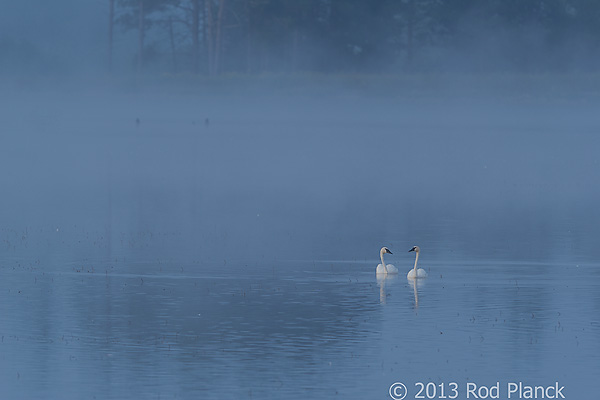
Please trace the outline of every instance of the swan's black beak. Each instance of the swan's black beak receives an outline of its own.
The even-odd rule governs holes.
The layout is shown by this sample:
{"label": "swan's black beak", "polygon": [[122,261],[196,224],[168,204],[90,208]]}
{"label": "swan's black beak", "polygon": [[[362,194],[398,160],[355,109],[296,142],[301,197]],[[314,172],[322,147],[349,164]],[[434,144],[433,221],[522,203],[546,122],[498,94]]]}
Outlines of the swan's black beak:
{"label": "swan's black beak", "polygon": [[387,248],[387,253],[392,254],[394,254],[388,249]]}
{"label": "swan's black beak", "polygon": [[415,251],[415,250],[413,247],[412,249],[407,252],[410,252]]}

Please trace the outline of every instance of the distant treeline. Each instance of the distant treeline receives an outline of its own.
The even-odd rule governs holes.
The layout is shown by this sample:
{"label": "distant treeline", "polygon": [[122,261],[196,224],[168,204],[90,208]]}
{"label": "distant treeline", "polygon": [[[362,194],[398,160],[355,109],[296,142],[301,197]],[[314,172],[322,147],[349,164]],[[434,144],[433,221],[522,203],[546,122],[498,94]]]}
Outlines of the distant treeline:
{"label": "distant treeline", "polygon": [[124,31],[135,30],[138,44],[131,46],[131,60],[138,71],[189,72],[198,74],[284,72],[374,72],[385,73],[458,70],[475,72],[498,71],[551,72],[597,69],[600,38],[600,1],[596,0],[107,0],[109,9],[109,68],[113,63],[113,40]]}

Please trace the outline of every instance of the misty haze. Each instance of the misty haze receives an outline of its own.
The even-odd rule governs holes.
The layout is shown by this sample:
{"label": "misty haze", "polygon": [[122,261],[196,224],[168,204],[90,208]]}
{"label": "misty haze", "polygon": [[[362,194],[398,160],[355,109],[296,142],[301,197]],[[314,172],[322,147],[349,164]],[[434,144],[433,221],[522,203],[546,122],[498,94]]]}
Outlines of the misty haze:
{"label": "misty haze", "polygon": [[[43,2],[39,0],[6,4],[0,16],[0,176],[2,217],[0,227],[0,386],[7,398],[87,399],[158,398],[307,398],[390,399],[392,383],[404,382],[410,399],[418,394],[418,382],[433,383],[437,398],[456,381],[459,399],[467,399],[467,382],[488,386],[500,381],[502,398],[510,382],[547,386],[561,384],[567,399],[595,399],[593,381],[600,371],[600,209],[600,121],[597,116],[600,97],[600,3],[579,0],[483,1],[414,0],[112,0]],[[399,274],[375,274],[382,246],[388,247],[384,262],[395,265]],[[427,270],[427,279],[406,279],[415,262],[414,245],[420,246],[418,266]]]}

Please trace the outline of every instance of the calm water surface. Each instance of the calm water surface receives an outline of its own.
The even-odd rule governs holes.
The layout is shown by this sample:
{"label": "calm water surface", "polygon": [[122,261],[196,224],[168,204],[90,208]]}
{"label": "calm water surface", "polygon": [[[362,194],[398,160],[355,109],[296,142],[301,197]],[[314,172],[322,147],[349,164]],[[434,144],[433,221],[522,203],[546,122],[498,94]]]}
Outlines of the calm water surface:
{"label": "calm water surface", "polygon": [[392,257],[403,274],[378,280],[373,272],[377,261],[284,261],[231,265],[165,264],[149,262],[90,262],[93,268],[58,263],[21,265],[15,260],[3,263],[0,291],[2,349],[0,367],[4,393],[11,398],[298,398],[387,398],[388,385],[402,380],[414,395],[414,382],[447,382],[488,384],[521,381],[534,385],[548,385],[559,381],[569,399],[593,399],[593,383],[600,369],[600,271],[597,264],[533,263],[515,261],[467,260],[460,262],[428,259],[425,249],[420,260],[431,276],[415,287],[405,277],[412,260],[410,256]]}

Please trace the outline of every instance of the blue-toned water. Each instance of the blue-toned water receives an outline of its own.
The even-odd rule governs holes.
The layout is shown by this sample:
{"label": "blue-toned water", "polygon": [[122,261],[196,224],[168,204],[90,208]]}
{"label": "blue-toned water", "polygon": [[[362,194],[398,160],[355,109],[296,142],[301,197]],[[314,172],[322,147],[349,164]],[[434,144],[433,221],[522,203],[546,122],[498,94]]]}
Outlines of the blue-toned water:
{"label": "blue-toned water", "polygon": [[[120,262],[113,265],[92,262],[93,270],[61,264],[3,265],[0,287],[2,354],[0,365],[3,391],[13,398],[284,398],[387,398],[388,386],[399,380],[415,395],[415,382],[458,383],[463,399],[467,381],[485,385],[523,381],[531,385],[549,385],[559,381],[569,399],[591,399],[594,380],[600,368],[600,312],[599,269],[597,264],[498,262],[488,260],[445,263],[429,259],[423,249],[422,263],[430,272],[429,278],[415,286],[402,275],[377,280],[374,271],[375,262],[266,262],[255,265],[175,264]],[[411,260],[406,256],[395,263],[409,269]]]}
{"label": "blue-toned water", "polygon": [[[499,386],[500,398],[507,398],[508,383],[547,387],[559,384],[567,400],[595,400],[595,380],[600,372],[600,237],[598,127],[592,110],[576,102],[489,103],[453,104],[347,98],[323,99],[267,99],[130,96],[71,98],[22,95],[6,103],[0,152],[2,220],[0,230],[0,385],[4,397],[18,399],[221,399],[225,398],[296,399],[318,398],[387,399],[392,383],[404,382],[412,399],[423,384],[423,397],[467,398],[467,384]],[[381,245],[391,249],[385,260],[397,266],[401,274],[383,279],[374,274]],[[421,247],[419,263],[430,275],[415,286],[405,278],[414,261],[413,244]]]}

